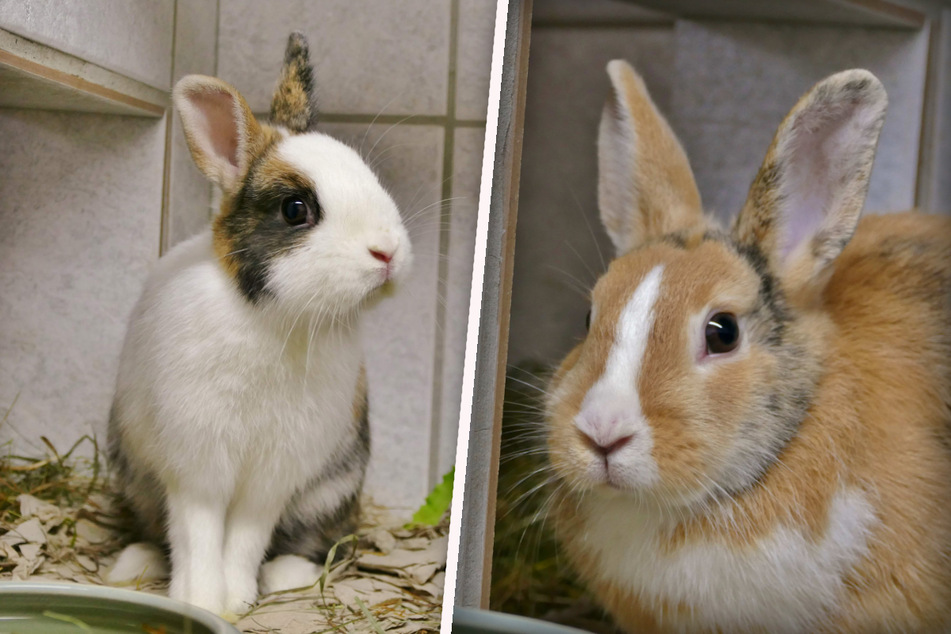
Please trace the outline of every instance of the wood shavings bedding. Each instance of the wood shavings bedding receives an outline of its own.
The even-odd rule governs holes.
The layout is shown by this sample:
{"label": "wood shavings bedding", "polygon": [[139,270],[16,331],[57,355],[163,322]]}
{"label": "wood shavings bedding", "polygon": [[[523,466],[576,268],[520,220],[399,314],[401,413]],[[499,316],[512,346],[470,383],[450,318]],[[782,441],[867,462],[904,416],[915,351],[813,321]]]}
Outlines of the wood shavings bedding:
{"label": "wood shavings bedding", "polygon": [[[446,517],[439,526],[408,527],[391,511],[365,502],[364,520],[357,533],[358,545],[349,559],[325,566],[323,578],[313,587],[263,596],[257,605],[237,622],[237,628],[246,633],[315,634],[319,632],[363,632],[403,634],[438,631],[445,575],[448,523]],[[35,460],[26,467],[11,465],[11,456],[0,458],[0,514],[0,580],[51,580],[106,585],[101,578],[127,540],[128,518],[119,511],[105,481],[52,461]],[[32,477],[27,487],[17,475],[32,469],[32,476],[51,467],[55,470],[47,480]],[[135,589],[166,595],[166,583],[149,582]]]}

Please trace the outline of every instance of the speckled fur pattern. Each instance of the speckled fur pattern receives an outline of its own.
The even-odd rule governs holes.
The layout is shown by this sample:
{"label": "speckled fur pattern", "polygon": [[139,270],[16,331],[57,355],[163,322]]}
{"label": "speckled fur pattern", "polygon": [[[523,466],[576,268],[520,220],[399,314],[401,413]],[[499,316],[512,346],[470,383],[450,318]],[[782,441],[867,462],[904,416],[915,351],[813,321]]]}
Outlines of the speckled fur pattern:
{"label": "speckled fur pattern", "polygon": [[[268,592],[315,581],[329,548],[356,528],[360,495],[370,454],[367,384],[359,325],[362,312],[403,280],[412,261],[412,248],[397,206],[356,150],[311,128],[316,118],[306,40],[293,33],[272,107],[276,122],[258,123],[238,90],[217,78],[189,75],[178,82],[173,96],[195,164],[220,190],[221,206],[209,229],[174,247],[156,265],[132,314],[121,357],[109,428],[109,456],[122,494],[139,521],[142,538],[166,546],[171,562],[170,596],[221,614],[243,613],[257,600],[259,571],[266,558],[281,558],[260,576]],[[155,548],[131,548],[108,578],[115,583],[135,582],[138,568],[155,567]],[[289,220],[285,212],[288,200],[301,211]]]}
{"label": "speckled fur pattern", "polygon": [[318,109],[315,96],[313,74],[313,69],[309,60],[309,51],[306,39],[299,33],[293,33],[289,38],[285,53],[284,63],[281,72],[281,76],[271,104],[270,115],[271,122],[296,133],[303,133],[315,129],[318,121]]}
{"label": "speckled fur pattern", "polygon": [[[613,89],[599,141],[601,215],[619,254],[592,292],[592,317],[588,337],[565,358],[551,381],[547,406],[549,458],[557,481],[554,520],[565,554],[620,626],[629,632],[944,632],[951,624],[951,219],[910,212],[859,219],[886,103],[882,86],[868,71],[848,71],[829,77],[806,94],[783,121],[738,218],[727,231],[703,214],[687,160],[636,73],[623,61],[608,64]],[[741,335],[735,351],[715,355],[705,346],[704,327],[720,311],[736,315]]]}

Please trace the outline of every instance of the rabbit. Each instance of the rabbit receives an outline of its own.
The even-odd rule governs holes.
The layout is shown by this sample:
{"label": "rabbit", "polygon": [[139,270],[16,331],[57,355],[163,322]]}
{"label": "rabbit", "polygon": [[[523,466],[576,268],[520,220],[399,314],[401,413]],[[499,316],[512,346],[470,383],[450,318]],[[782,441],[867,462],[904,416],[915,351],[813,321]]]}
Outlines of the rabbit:
{"label": "rabbit", "polygon": [[598,131],[598,212],[617,253],[593,288],[588,333],[553,372],[545,399],[546,443],[556,500],[551,512],[562,553],[622,629],[633,632],[942,632],[951,626],[951,218],[909,212],[860,218],[887,99],[882,83],[867,70],[850,70],[827,77],[804,95],[780,125],[739,214],[727,229],[705,214],[684,149],[652,101],[642,79],[625,61],[616,59],[607,65],[611,88]]}
{"label": "rabbit", "polygon": [[161,545],[167,545],[171,565],[170,596],[220,614],[237,615],[257,601],[259,569],[263,593],[315,583],[329,547],[354,530],[370,447],[366,382],[359,332],[360,313],[406,276],[412,261],[412,248],[397,206],[356,150],[314,129],[318,117],[307,41],[297,32],[289,37],[280,79],[272,101],[270,125],[258,122],[238,90],[220,79],[195,75],[182,78],[172,95],[194,163],[221,192],[220,210],[207,230],[171,249],[156,265],[133,312],[123,348],[108,429],[109,453],[121,493],[151,545],[135,544],[121,553],[107,580],[120,583],[164,573]]}

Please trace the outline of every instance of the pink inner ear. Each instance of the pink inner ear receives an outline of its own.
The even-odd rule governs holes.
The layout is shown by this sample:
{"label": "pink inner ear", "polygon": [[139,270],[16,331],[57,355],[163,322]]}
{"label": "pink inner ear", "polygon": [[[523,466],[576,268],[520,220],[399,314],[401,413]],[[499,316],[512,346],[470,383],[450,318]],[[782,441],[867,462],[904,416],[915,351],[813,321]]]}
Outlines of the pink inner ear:
{"label": "pink inner ear", "polygon": [[782,256],[786,257],[804,241],[813,237],[837,203],[838,188],[842,188],[854,169],[854,155],[861,143],[863,131],[855,120],[859,104],[854,103],[826,104],[803,113],[793,126],[794,136],[789,151],[788,175],[783,187],[786,200],[784,238],[780,246]]}
{"label": "pink inner ear", "polygon": [[198,92],[191,94],[190,100],[203,119],[201,127],[211,154],[223,158],[234,167],[238,167],[238,149],[239,143],[238,126],[235,117],[235,101],[231,94],[221,91],[212,92]]}

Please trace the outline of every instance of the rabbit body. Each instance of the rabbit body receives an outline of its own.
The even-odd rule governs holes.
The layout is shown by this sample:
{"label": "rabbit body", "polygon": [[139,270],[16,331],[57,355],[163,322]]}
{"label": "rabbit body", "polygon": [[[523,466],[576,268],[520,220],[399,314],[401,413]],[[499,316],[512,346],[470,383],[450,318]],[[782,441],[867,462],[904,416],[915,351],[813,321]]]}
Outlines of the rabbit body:
{"label": "rabbit body", "polygon": [[[951,618],[951,219],[908,212],[858,220],[885,102],[882,87],[864,70],[834,75],[807,94],[781,126],[745,206],[728,232],[703,215],[685,156],[633,70],[619,61],[608,66],[616,90],[605,111],[600,142],[602,218],[620,253],[592,291],[593,314],[588,338],[565,358],[552,381],[548,406],[550,459],[559,484],[554,512],[558,533],[569,558],[620,625],[631,632],[946,632]],[[737,336],[721,337],[723,321],[735,321]]]}
{"label": "rabbit body", "polygon": [[[210,229],[176,246],[156,265],[133,312],[122,354],[109,428],[110,455],[120,489],[149,541],[169,547],[172,567],[170,595],[218,613],[241,614],[257,600],[259,582],[264,593],[315,583],[328,548],[357,527],[358,503],[369,455],[366,383],[359,329],[360,313],[401,279],[411,260],[411,246],[396,205],[355,150],[315,130],[311,72],[304,38],[294,33],[289,41],[284,68],[272,106],[272,125],[258,123],[239,92],[214,77],[187,76],[177,84],[174,95],[191,152],[199,168],[221,189],[221,208]],[[160,554],[137,545],[123,552],[109,576],[113,582],[132,582],[145,566],[161,567]]]}
{"label": "rabbit body", "polygon": [[[159,262],[134,312],[121,360],[113,413],[114,461],[127,497],[152,540],[164,541],[166,523],[172,532],[179,526],[189,547],[172,551],[173,570],[190,569],[195,573],[189,588],[172,587],[172,594],[213,608],[222,604],[223,581],[246,584],[235,591],[232,608],[240,609],[257,595],[257,566],[266,546],[275,554],[290,552],[316,557],[354,528],[355,512],[369,453],[359,328],[310,330],[310,320],[289,331],[289,319],[267,314],[246,302],[214,256],[209,231],[176,247]],[[290,533],[296,521],[309,525],[316,548],[301,548],[272,536],[278,525]],[[174,547],[177,535],[167,535]],[[186,576],[173,576],[173,584]]]}

